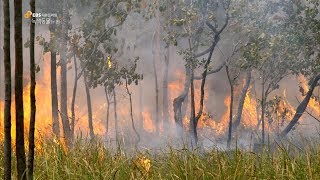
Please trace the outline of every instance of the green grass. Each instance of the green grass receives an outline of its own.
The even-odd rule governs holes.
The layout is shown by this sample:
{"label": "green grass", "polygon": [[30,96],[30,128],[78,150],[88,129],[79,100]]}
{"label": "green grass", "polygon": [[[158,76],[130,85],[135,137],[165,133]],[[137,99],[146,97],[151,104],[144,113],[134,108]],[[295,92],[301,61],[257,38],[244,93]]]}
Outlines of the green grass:
{"label": "green grass", "polygon": [[[34,173],[35,179],[47,180],[52,179],[81,179],[158,179],[224,179],[295,179],[320,179],[320,146],[315,145],[306,147],[303,151],[290,152],[281,148],[275,152],[271,153],[264,151],[259,153],[255,153],[236,150],[228,153],[216,150],[205,152],[192,151],[185,149],[174,149],[169,147],[161,152],[156,153],[144,152],[136,152],[126,156],[125,153],[114,153],[114,151],[105,147],[102,143],[77,141],[73,148],[66,151],[60,143],[48,141],[42,144],[42,148],[37,148]],[[13,158],[13,177],[16,177],[15,160]],[[0,174],[3,178],[3,163],[0,163]],[[3,161],[3,151],[0,152],[0,160]],[[151,165],[149,170],[147,165]],[[142,163],[143,159],[146,163]]]}

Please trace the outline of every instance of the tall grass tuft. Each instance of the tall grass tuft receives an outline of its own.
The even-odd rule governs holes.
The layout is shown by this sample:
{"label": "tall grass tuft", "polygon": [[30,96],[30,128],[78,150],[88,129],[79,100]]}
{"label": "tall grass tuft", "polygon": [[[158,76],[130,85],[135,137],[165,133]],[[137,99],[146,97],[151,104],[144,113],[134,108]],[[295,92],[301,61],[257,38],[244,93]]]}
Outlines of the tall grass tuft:
{"label": "tall grass tuft", "polygon": [[[120,151],[108,147],[99,140],[77,140],[71,149],[67,149],[61,141],[55,140],[44,140],[37,142],[36,150],[34,178],[39,180],[46,179],[66,179],[70,180],[87,179],[97,180],[106,179],[188,179],[245,179],[320,179],[320,145],[309,144],[302,150],[291,151],[284,146],[279,146],[276,151],[270,152],[268,148],[263,149],[260,153],[255,153],[238,149],[229,152],[218,150],[206,150],[208,151],[188,150],[187,148],[177,149],[170,147],[154,153],[148,150],[127,154],[121,152],[125,152],[125,148]],[[0,176],[3,177],[3,163],[0,163]],[[16,177],[16,169],[13,168],[13,179]],[[3,161],[3,153],[1,150],[0,157],[0,161]],[[13,159],[13,167],[15,166],[15,159]],[[3,143],[0,147],[3,148]]]}

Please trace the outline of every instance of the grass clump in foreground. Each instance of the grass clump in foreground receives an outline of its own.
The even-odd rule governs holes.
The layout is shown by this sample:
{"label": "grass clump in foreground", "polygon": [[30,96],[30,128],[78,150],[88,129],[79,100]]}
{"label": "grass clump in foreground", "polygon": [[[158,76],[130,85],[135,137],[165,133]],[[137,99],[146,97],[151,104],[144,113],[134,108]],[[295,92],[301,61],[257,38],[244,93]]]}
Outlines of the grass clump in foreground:
{"label": "grass clump in foreground", "polygon": [[[192,151],[185,149],[180,150],[171,148],[170,147],[160,153],[138,152],[128,155],[124,153],[114,153],[114,151],[105,147],[103,143],[97,142],[91,142],[77,141],[72,149],[67,150],[64,145],[56,141],[47,141],[37,146],[35,161],[35,170],[34,175],[35,179],[121,179],[224,179],[309,179],[320,179],[320,146],[308,146],[303,150],[291,153],[283,148],[279,148],[276,152],[270,153],[267,150],[259,153],[254,153],[237,150],[227,153],[222,151],[216,150],[205,152]],[[13,159],[13,177],[16,178],[15,159]],[[0,164],[0,174],[3,178],[3,163]],[[0,160],[3,162],[3,151],[0,152]]]}

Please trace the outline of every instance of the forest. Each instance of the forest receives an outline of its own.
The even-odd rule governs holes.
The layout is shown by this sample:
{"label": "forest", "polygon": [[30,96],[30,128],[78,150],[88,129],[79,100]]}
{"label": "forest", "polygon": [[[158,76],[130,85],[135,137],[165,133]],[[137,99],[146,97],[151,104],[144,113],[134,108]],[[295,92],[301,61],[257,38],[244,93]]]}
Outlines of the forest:
{"label": "forest", "polygon": [[320,179],[320,0],[314,0],[90,0],[27,0],[1,0],[0,6],[0,177],[6,180],[59,179],[252,179]]}

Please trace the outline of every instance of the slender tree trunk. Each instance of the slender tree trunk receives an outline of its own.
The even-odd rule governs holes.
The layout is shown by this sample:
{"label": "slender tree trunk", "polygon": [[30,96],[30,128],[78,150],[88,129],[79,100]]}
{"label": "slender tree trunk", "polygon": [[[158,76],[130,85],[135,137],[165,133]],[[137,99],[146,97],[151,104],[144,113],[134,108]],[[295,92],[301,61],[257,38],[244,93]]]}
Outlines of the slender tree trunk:
{"label": "slender tree trunk", "polygon": [[[188,95],[191,83],[192,82],[190,81],[195,79],[193,71],[190,65],[188,64],[185,68],[185,74],[186,78],[184,86],[184,91],[176,98],[175,98],[173,102],[174,116],[175,121],[178,134],[181,137],[183,137],[183,118],[185,115],[187,110],[188,104]],[[196,37],[194,43],[196,48],[197,46],[198,48],[199,37]],[[192,45],[190,41],[192,40],[190,38],[189,44],[190,52],[194,53],[191,47]],[[202,30],[200,30],[204,28],[200,27],[198,29],[199,35]],[[197,123],[194,123],[195,126],[197,126]],[[191,73],[193,73],[192,77],[191,79]],[[196,119],[195,117],[194,120]]]}
{"label": "slender tree trunk", "polygon": [[68,20],[67,22],[68,13],[67,4],[67,0],[63,0],[63,11],[62,30],[62,34],[61,41],[62,39],[61,50],[61,58],[60,62],[61,66],[61,76],[60,105],[60,114],[62,121],[64,136],[68,146],[71,146],[72,137],[68,115],[67,98],[67,58],[66,54],[67,46],[68,26]]}
{"label": "slender tree trunk", "polygon": [[75,76],[73,90],[72,98],[71,109],[72,116],[71,123],[71,131],[72,137],[74,140],[75,126],[75,104],[77,91],[78,83],[78,69],[77,62],[75,54],[73,58],[74,62],[74,70]]}
{"label": "slender tree trunk", "polygon": [[[218,32],[215,28],[213,31],[215,32],[214,41],[213,41],[211,46],[209,49],[209,54],[207,59],[204,65],[204,70],[202,74],[202,78],[200,90],[200,102],[199,109],[197,115],[195,119],[196,121],[196,125],[198,125],[198,122],[201,116],[202,116],[204,104],[205,87],[207,75],[208,75],[208,69],[209,65],[211,62],[212,56],[216,46],[220,39],[220,34],[224,31],[228,24],[229,20],[229,15],[227,12],[226,15],[227,16],[224,24]],[[211,28],[210,25],[209,27]]]}
{"label": "slender tree trunk", "polygon": [[[61,136],[60,135],[59,119],[58,108],[58,102],[57,87],[57,83],[56,64],[57,64],[56,59],[56,52],[55,48],[52,48],[51,51],[51,65],[50,69],[51,73],[51,97],[52,117],[52,128],[53,134],[57,137]],[[54,44],[56,43],[55,39],[57,38],[54,38],[56,30],[56,26],[53,24],[51,25],[49,25],[50,35],[50,44]]]}
{"label": "slender tree trunk", "polygon": [[[30,102],[31,112],[30,117],[29,144],[28,161],[27,168],[28,166],[28,171],[27,176],[28,174],[28,179],[32,180],[33,179],[34,159],[34,152],[35,144],[34,139],[35,131],[36,111],[36,106],[35,87],[36,89],[35,70],[35,25],[34,23],[30,23],[30,78],[31,82],[30,93]],[[35,0],[31,0],[30,3],[31,10],[32,12],[36,12],[35,7]]]}
{"label": "slender tree trunk", "polygon": [[242,90],[240,95],[238,107],[237,114],[235,120],[233,124],[233,131],[237,131],[236,130],[240,124],[242,116],[243,109],[246,96],[250,85],[251,79],[251,70],[248,70],[245,84]]}
{"label": "slender tree trunk", "polygon": [[[158,52],[156,52],[156,48],[157,50],[159,49],[154,47],[152,48],[153,54],[153,70],[154,74],[155,90],[155,110],[156,108],[155,117],[155,121],[156,133],[159,134],[159,102],[159,95],[158,78],[157,74],[156,59],[156,55]],[[158,43],[158,36],[159,36],[157,32],[155,32],[153,38],[152,44]]]}
{"label": "slender tree trunk", "polygon": [[229,116],[229,120],[228,131],[227,148],[230,149],[231,142],[232,136],[232,128],[233,112],[233,107],[234,91],[233,80],[231,78],[228,65],[226,65],[226,73],[227,71],[228,80],[230,87],[230,102],[229,109],[230,107]]}
{"label": "slender tree trunk", "polygon": [[106,86],[105,88],[105,92],[107,103],[107,108],[106,121],[106,125],[105,123],[106,127],[106,137],[108,137],[109,127],[109,122],[110,108],[110,103],[111,105],[109,97],[108,93],[109,94]]}
{"label": "slender tree trunk", "polygon": [[[265,99],[266,101],[265,93],[264,82],[262,84],[261,103],[261,115],[262,131],[262,144],[266,143],[265,142],[265,117],[264,119],[265,113]],[[263,80],[264,81],[264,77]]]}
{"label": "slender tree trunk", "polygon": [[94,134],[93,124],[92,113],[92,109],[91,98],[90,91],[87,80],[87,76],[85,72],[84,73],[84,80],[86,95],[87,102],[88,116],[88,121],[90,134],[90,138],[93,139],[94,139],[95,135]]}
{"label": "slender tree trunk", "polygon": [[306,96],[302,102],[299,105],[296,110],[296,112],[294,116],[286,128],[281,132],[280,137],[282,138],[286,136],[291,130],[298,121],[307,107],[314,90],[320,80],[320,75],[319,73],[313,81],[312,81],[309,91],[308,91]]}
{"label": "slender tree trunk", "polygon": [[11,74],[10,43],[10,14],[9,1],[5,0],[3,0],[3,6],[4,28],[4,44],[3,48],[4,52],[4,60],[5,92],[5,96],[4,117],[4,179],[7,180],[11,180],[11,103],[12,99],[11,90]]}
{"label": "slender tree trunk", "polygon": [[[170,130],[169,113],[169,104],[168,85],[169,67],[170,59],[171,47],[170,43],[168,43],[166,49],[166,53],[164,57],[164,63],[165,66],[163,82],[163,110],[163,118],[164,130],[168,131],[169,128]],[[172,11],[174,11],[174,6],[171,6],[171,2],[170,1],[166,1],[165,5],[168,7],[169,7],[167,12]],[[172,15],[170,12],[169,14],[164,16],[165,17],[165,21],[171,20],[172,19]],[[167,27],[168,32],[172,31],[172,27],[170,24]],[[161,24],[160,22],[159,24]]]}
{"label": "slender tree trunk", "polygon": [[166,130],[167,131],[169,127],[169,113],[168,92],[168,81],[169,65],[170,51],[170,47],[169,45],[166,49],[166,54],[164,58],[165,62],[165,68],[163,82],[163,120],[164,130]]}
{"label": "slender tree trunk", "polygon": [[[259,118],[262,116],[259,116],[259,108],[257,105],[255,109],[256,109],[257,123],[257,125],[255,129],[257,130],[255,131],[258,131],[261,123],[261,119]],[[253,85],[254,91],[255,101],[258,102],[257,92],[256,87],[256,82],[254,79]]]}
{"label": "slender tree trunk", "polygon": [[127,93],[129,97],[130,108],[130,112],[131,122],[132,128],[134,131],[137,137],[135,144],[135,148],[137,149],[138,148],[138,144],[140,141],[140,136],[137,130],[136,131],[133,115],[132,99],[132,94],[129,90],[128,85],[128,81],[126,77],[126,83],[125,85]]}
{"label": "slender tree trunk", "polygon": [[[155,10],[155,22],[156,20],[155,29],[155,44],[156,44],[153,58],[154,58],[153,64],[154,68],[155,83],[156,97],[156,133],[159,134],[160,134],[160,121],[163,120],[160,116],[162,115],[160,104],[160,99],[159,94],[160,90],[159,89],[159,85],[157,73],[157,62],[161,62],[161,24],[160,13],[159,8],[157,8]],[[160,6],[159,1],[160,0],[155,0],[155,3],[156,7],[158,7]]]}
{"label": "slender tree trunk", "polygon": [[115,87],[113,90],[113,96],[114,100],[113,98],[114,102],[113,101],[114,105],[114,117],[115,123],[116,139],[116,143],[120,142],[119,141],[119,133],[118,124],[117,111],[117,107],[116,96]]}
{"label": "slender tree trunk", "polygon": [[[193,81],[194,71],[192,66],[191,68],[191,77],[190,86],[191,90],[190,94],[191,98],[191,108],[190,125],[191,141],[191,146],[193,147],[197,145],[198,140],[197,133],[197,127],[195,119],[195,107],[194,90],[194,79]],[[193,64],[190,65],[193,66]]]}
{"label": "slender tree trunk", "polygon": [[[198,140],[197,133],[197,123],[195,118],[196,118],[195,112],[195,108],[194,89],[194,59],[192,58],[188,61],[187,65],[191,70],[190,83],[190,87],[191,107],[190,122],[189,126],[191,137],[191,144],[192,148],[197,145]],[[193,53],[192,48],[191,39],[189,39],[189,49],[190,53]]]}
{"label": "slender tree trunk", "polygon": [[22,0],[14,0],[14,20],[15,24],[14,26],[15,32],[14,36],[15,40],[15,96],[16,118],[16,146],[17,168],[17,173],[18,179],[26,179],[26,162],[24,136],[24,118],[23,95],[23,49],[22,42],[23,44],[22,31]]}

